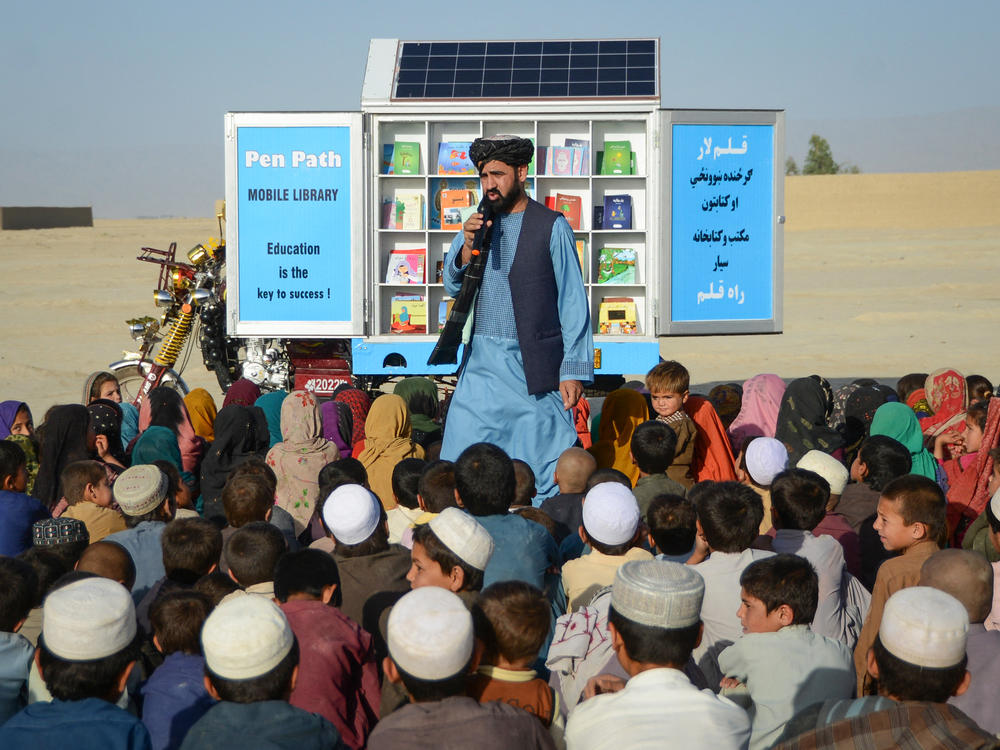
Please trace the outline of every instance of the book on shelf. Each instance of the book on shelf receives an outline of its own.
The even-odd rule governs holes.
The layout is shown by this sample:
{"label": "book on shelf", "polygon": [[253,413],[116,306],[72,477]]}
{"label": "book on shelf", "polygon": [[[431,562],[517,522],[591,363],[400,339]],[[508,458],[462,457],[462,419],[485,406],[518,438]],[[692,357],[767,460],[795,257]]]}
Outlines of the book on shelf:
{"label": "book on shelf", "polygon": [[602,229],[609,229],[628,230],[632,228],[632,199],[630,194],[622,194],[618,195],[605,195],[602,218]]}
{"label": "book on shelf", "polygon": [[552,146],[546,147],[547,153],[546,161],[549,167],[547,174],[555,176],[571,176],[574,174],[573,169],[573,149],[564,147]]}
{"label": "book on shelf", "polygon": [[468,154],[472,142],[452,142],[444,141],[439,144],[437,175],[474,175],[478,173]]}
{"label": "book on shelf", "polygon": [[605,141],[600,175],[629,175],[633,173],[632,166],[631,145],[629,141]]}
{"label": "book on shelf", "polygon": [[448,178],[434,177],[429,180],[428,206],[428,228],[433,229],[441,229],[441,197],[445,190],[464,190],[469,191],[471,204],[475,206],[478,202],[478,191],[480,184],[478,178],[470,177],[452,177]]}
{"label": "book on shelf", "polygon": [[[537,168],[536,160],[538,149],[536,146],[535,138],[530,136],[529,140],[531,141],[534,148],[533,149],[532,157],[528,165],[527,175],[536,175],[536,166]],[[539,169],[537,173],[542,173]]]}
{"label": "book on shelf", "polygon": [[593,206],[593,219],[592,228],[595,230],[603,229],[604,210],[604,206]]}
{"label": "book on shelf", "polygon": [[564,146],[573,148],[573,174],[585,176],[590,174],[590,140],[566,138],[564,142]]}
{"label": "book on shelf", "polygon": [[438,328],[438,332],[441,332],[444,328],[451,311],[454,304],[454,298],[446,297],[439,301],[437,318]]}
{"label": "book on shelf", "polygon": [[582,200],[581,196],[568,194],[557,193],[555,197],[556,210],[562,213],[570,224],[571,228],[577,231],[581,230],[581,222]]}
{"label": "book on shelf", "polygon": [[544,197],[544,205],[548,208],[553,211],[557,210],[556,205],[556,196],[552,195]]}
{"label": "book on shelf", "polygon": [[394,295],[391,300],[391,317],[390,332],[397,334],[423,334],[427,332],[427,303],[422,295]]}
{"label": "book on shelf", "polygon": [[395,220],[394,225],[395,229],[411,231],[423,229],[423,205],[424,201],[423,192],[416,190],[396,190],[394,194],[395,208]]}
{"label": "book on shelf", "polygon": [[382,160],[380,170],[381,174],[385,175],[389,175],[393,174],[393,162],[394,144],[383,144]]}
{"label": "book on shelf", "polygon": [[386,272],[385,283],[397,285],[408,284],[423,284],[425,280],[426,249],[422,248],[414,249],[402,249],[398,248],[390,250]]}
{"label": "book on shelf", "polygon": [[637,253],[634,248],[620,248],[604,247],[599,251],[597,284],[634,284],[636,267]]}
{"label": "book on shelf", "polygon": [[417,142],[395,141],[393,153],[393,174],[398,175],[412,175],[419,174],[420,158],[419,160],[420,144]]}
{"label": "book on shelf", "polygon": [[382,229],[395,229],[395,200],[391,198],[386,198],[382,200],[381,209],[381,218],[380,225]]}
{"label": "book on shelf", "polygon": [[586,245],[586,239],[575,239],[575,245],[580,265],[581,273],[585,275],[584,271],[585,267]]}
{"label": "book on shelf", "polygon": [[611,335],[633,335],[638,333],[636,305],[632,297],[604,297],[599,306],[599,333]]}
{"label": "book on shelf", "polygon": [[457,230],[461,228],[463,222],[461,209],[470,207],[472,198],[469,190],[462,189],[441,191],[441,212],[440,225],[442,230]]}

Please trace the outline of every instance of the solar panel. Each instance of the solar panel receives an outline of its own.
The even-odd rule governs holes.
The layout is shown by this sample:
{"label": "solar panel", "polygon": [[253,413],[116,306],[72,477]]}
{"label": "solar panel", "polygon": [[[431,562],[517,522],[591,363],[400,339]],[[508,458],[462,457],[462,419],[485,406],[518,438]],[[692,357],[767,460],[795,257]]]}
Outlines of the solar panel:
{"label": "solar panel", "polygon": [[648,98],[658,96],[658,39],[617,39],[611,40],[413,42],[400,42],[394,85],[394,99],[497,99],[520,98]]}

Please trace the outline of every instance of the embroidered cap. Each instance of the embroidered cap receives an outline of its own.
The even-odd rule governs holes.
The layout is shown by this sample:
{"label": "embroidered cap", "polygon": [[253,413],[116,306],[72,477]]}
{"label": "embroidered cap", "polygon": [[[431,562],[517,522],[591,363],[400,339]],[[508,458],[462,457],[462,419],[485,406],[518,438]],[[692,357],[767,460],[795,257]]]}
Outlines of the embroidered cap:
{"label": "embroidered cap", "polygon": [[640,511],[634,495],[630,489],[617,482],[604,482],[594,486],[585,496],[582,513],[583,525],[588,536],[603,544],[610,545],[618,545],[630,541],[635,535],[640,519]]}
{"label": "embroidered cap", "polygon": [[705,587],[703,578],[689,566],[664,560],[643,560],[627,562],[618,569],[612,586],[611,605],[620,615],[641,625],[670,629],[686,628],[699,622]]}
{"label": "embroidered cap", "polygon": [[472,654],[474,637],[471,613],[454,593],[439,587],[427,586],[410,591],[397,601],[390,613],[387,626],[387,642],[390,655],[398,667],[408,674],[423,680],[435,681],[450,678],[460,673],[468,664]]}
{"label": "embroidered cap", "polygon": [[368,539],[381,521],[382,506],[378,498],[363,486],[355,484],[346,484],[334,489],[323,504],[323,519],[338,542],[349,545],[358,544]]}
{"label": "embroidered cap", "polygon": [[477,570],[485,570],[494,551],[494,542],[492,536],[473,516],[455,507],[448,507],[430,521],[429,526],[440,541],[460,559]]}
{"label": "embroidered cap", "polygon": [[135,517],[144,515],[161,505],[166,498],[169,484],[167,476],[155,465],[143,464],[130,467],[117,477],[113,487],[114,498],[125,515]]}
{"label": "embroidered cap", "polygon": [[969,625],[968,613],[964,605],[953,596],[937,589],[924,586],[914,586],[897,591],[886,602],[879,630],[879,638],[885,648],[896,657],[910,664],[930,668],[947,668],[957,665],[965,655]]}
{"label": "embroidered cap", "polygon": [[242,680],[258,677],[274,669],[290,653],[294,640],[293,633],[283,612],[274,602],[261,596],[244,595],[222,601],[204,622],[201,638],[207,667],[215,674],[225,679]]}
{"label": "embroidered cap", "polygon": [[783,443],[772,437],[758,437],[750,442],[746,449],[745,457],[747,470],[753,479],[758,485],[767,486],[771,484],[775,476],[787,467],[788,459],[788,453]]}
{"label": "embroidered cap", "polygon": [[65,517],[39,520],[32,525],[33,545],[37,547],[45,547],[78,542],[82,541],[89,542],[89,533],[84,523],[76,519]]}
{"label": "embroidered cap", "polygon": [[842,494],[849,478],[849,473],[846,467],[834,457],[822,451],[813,449],[804,454],[797,464],[797,468],[814,472],[824,478],[830,484],[830,491],[833,496]]}
{"label": "embroidered cap", "polygon": [[64,586],[53,591],[45,598],[42,613],[42,640],[46,649],[59,658],[70,661],[90,661],[100,659],[119,652],[132,642],[136,634],[136,619],[132,595],[119,583],[106,578],[90,577]]}

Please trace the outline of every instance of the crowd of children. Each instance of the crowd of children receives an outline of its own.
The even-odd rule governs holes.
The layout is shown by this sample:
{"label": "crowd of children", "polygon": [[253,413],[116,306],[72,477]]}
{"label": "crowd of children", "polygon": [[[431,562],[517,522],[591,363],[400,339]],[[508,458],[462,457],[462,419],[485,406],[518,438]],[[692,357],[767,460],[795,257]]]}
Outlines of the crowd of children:
{"label": "crowd of children", "polygon": [[139,409],[123,402],[113,375],[96,372],[86,380],[83,405],[53,405],[37,427],[27,403],[0,402],[0,748],[482,748],[1000,748],[993,678],[1000,678],[1000,402],[987,379],[950,370],[905,376],[893,388],[863,379],[835,391],[818,375],[786,382],[770,373],[694,395],[686,367],[670,360],[604,397],[603,406],[576,414],[581,440],[563,452],[551,477],[536,477],[527,463],[486,442],[469,445],[454,462],[438,459],[447,410],[430,379],[409,378],[376,397],[345,385],[326,401],[307,391],[261,393],[249,380],[236,382],[219,409],[206,391],[150,390]]}

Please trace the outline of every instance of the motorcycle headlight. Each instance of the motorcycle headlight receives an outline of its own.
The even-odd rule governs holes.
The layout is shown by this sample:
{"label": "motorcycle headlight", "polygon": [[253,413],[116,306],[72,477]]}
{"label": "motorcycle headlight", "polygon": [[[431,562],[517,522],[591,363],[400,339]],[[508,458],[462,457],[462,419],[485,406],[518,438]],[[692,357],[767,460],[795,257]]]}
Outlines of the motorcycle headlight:
{"label": "motorcycle headlight", "polygon": [[210,290],[202,288],[197,288],[192,291],[190,297],[191,303],[195,305],[204,305],[210,303],[213,299],[213,295]]}
{"label": "motorcycle headlight", "polygon": [[210,257],[209,250],[204,245],[200,244],[192,248],[187,255],[188,259],[193,265],[197,266],[207,261]]}
{"label": "motorcycle headlight", "polygon": [[134,338],[138,339],[143,337],[145,333],[147,328],[147,324],[143,323],[137,323],[129,325],[130,335]]}
{"label": "motorcycle headlight", "polygon": [[174,304],[174,300],[169,291],[159,289],[154,291],[154,303],[156,307],[168,307]]}

